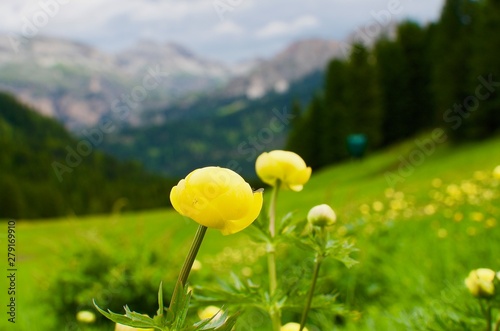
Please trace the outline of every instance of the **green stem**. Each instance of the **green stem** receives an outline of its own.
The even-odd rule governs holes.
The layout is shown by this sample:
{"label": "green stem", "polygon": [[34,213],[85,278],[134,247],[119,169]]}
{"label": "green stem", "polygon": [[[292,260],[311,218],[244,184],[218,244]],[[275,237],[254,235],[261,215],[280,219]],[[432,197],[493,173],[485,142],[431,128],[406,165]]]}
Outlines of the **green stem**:
{"label": "green stem", "polygon": [[[190,273],[191,269],[196,257],[207,230],[207,227],[200,225],[199,226],[196,233],[187,256],[185,260],[179,275],[176,286],[185,286]],[[172,302],[177,298],[173,297]],[[174,290],[174,295],[176,292]]]}
{"label": "green stem", "polygon": [[307,300],[301,319],[299,331],[302,331],[306,323],[308,314],[311,307],[313,297],[321,265],[323,258],[318,254],[317,253],[313,274],[312,281]]}
{"label": "green stem", "polygon": [[496,321],[495,328],[494,330],[496,331],[500,331],[500,318]]}
{"label": "green stem", "polygon": [[274,238],[276,229],[275,230],[276,224],[276,204],[279,188],[281,184],[281,183],[278,179],[273,189],[271,198],[270,202],[269,215],[269,230],[272,238]]}
{"label": "green stem", "polygon": [[[274,296],[276,292],[277,286],[276,259],[276,255],[275,248],[273,240],[269,243],[266,248],[268,259],[269,288],[270,296],[273,304],[269,311],[274,331],[279,331],[281,327],[281,313],[280,309],[274,302]],[[269,231],[272,239],[274,239],[276,232],[276,203],[279,189],[280,185],[279,179],[274,186],[270,202],[269,215]]]}
{"label": "green stem", "polygon": [[487,324],[486,331],[490,331],[492,330],[491,326],[492,328],[492,308],[489,302],[487,303],[486,316]]}
{"label": "green stem", "polygon": [[271,297],[275,294],[277,287],[277,282],[276,261],[276,256],[274,244],[268,243],[266,248],[268,261],[269,286],[270,293]]}

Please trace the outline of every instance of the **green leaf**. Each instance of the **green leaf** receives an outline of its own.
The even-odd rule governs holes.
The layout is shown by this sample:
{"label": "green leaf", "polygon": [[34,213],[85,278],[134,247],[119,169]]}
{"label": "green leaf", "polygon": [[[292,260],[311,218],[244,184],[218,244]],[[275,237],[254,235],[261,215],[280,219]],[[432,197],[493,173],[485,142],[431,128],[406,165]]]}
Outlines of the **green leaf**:
{"label": "green leaf", "polygon": [[160,282],[158,294],[158,301],[159,307],[157,311],[157,316],[162,316],[164,312],[163,294],[162,286],[162,282]]}
{"label": "green leaf", "polygon": [[173,319],[171,320],[169,319],[174,330],[181,330],[185,322],[191,298],[191,293],[188,289],[187,285],[183,286],[179,281],[175,287],[173,299],[170,306],[167,310],[167,315]]}
{"label": "green leaf", "polygon": [[138,328],[154,328],[162,331],[162,328],[157,326],[151,318],[135,312],[131,312],[127,307],[125,307],[126,315],[117,314],[109,310],[107,312],[102,309],[96,304],[95,300],[93,300],[93,304],[100,313],[112,321],[116,323]]}
{"label": "green leaf", "polygon": [[353,243],[348,241],[348,239],[341,241],[332,239],[327,241],[324,257],[331,257],[343,263],[346,267],[350,268],[359,262],[350,257],[351,253],[358,251],[358,250]]}

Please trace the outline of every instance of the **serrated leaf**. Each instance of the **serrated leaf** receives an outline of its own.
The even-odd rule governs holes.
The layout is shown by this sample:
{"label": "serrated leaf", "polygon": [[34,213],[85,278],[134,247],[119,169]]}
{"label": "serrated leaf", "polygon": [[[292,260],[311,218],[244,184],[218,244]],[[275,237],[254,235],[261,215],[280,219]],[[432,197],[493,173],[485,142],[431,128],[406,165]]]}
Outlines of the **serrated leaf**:
{"label": "serrated leaf", "polygon": [[191,298],[191,293],[188,289],[187,285],[183,286],[179,281],[174,290],[174,294],[173,299],[170,306],[167,311],[167,316],[172,317],[171,324],[174,330],[181,330],[185,322]]}
{"label": "serrated leaf", "polygon": [[[107,312],[102,309],[96,304],[95,300],[93,300],[93,304],[100,313],[112,321],[116,323],[138,328],[154,328],[159,330],[163,330],[157,326],[151,318],[147,316],[144,316],[138,313],[132,312],[126,306],[126,315],[117,314],[109,310]],[[142,316],[138,317],[137,315]]]}
{"label": "serrated leaf", "polygon": [[335,257],[335,259],[341,262],[348,268],[350,268],[359,263],[359,262],[348,256],[344,256],[342,257]]}

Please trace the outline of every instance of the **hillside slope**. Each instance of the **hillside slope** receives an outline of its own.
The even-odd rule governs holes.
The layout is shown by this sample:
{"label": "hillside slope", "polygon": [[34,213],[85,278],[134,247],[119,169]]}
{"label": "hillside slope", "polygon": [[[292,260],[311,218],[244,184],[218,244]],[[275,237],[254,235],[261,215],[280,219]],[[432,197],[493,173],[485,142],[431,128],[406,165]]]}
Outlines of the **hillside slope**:
{"label": "hillside slope", "polygon": [[0,94],[0,185],[0,199],[2,203],[0,217],[31,218],[49,217],[60,215],[111,212],[113,208],[127,207],[133,209],[167,206],[170,183],[161,177],[148,174],[138,165],[133,163],[122,163],[111,157],[94,150],[99,143],[99,135],[78,141],[73,137],[55,120],[44,117],[20,103],[10,95]]}
{"label": "hillside slope", "polygon": [[[500,162],[500,136],[480,143],[459,146],[439,145],[392,188],[386,180],[387,172],[399,173],[400,162],[419,149],[416,141],[409,141],[369,156],[361,162],[346,162],[315,173],[302,192],[281,192],[279,196],[278,216],[294,210],[297,218],[304,217],[312,206],[328,202],[335,210],[339,218],[334,231],[353,238],[359,251],[355,257],[361,263],[349,270],[334,261],[325,265],[321,278],[330,279],[339,295],[339,301],[355,312],[356,320],[345,320],[344,324],[334,326],[335,330],[420,330],[424,328],[435,330],[463,330],[450,324],[434,325],[437,319],[453,314],[454,318],[466,319],[471,312],[455,310],[477,305],[462,283],[471,269],[481,267],[499,268],[500,204],[499,180],[492,179],[492,171]],[[40,302],[40,294],[48,294],[43,284],[69,265],[60,252],[84,252],[90,242],[94,247],[107,247],[118,256],[131,256],[136,249],[144,253],[158,246],[168,256],[183,256],[187,251],[197,225],[171,210],[128,213],[117,216],[91,216],[80,218],[49,220],[37,222],[18,222],[17,230],[23,241],[31,244],[20,246],[20,252],[25,258],[19,286],[26,294],[19,299],[19,310],[24,312],[16,331],[32,330],[32,324],[49,325],[58,316],[48,313],[47,303]],[[225,247],[231,247],[231,253],[247,247],[245,232],[230,236],[223,236],[217,231],[208,231],[198,258],[209,273],[227,276],[209,263],[220,258],[227,259]],[[444,204],[450,192],[461,192],[461,199],[454,199],[452,208]],[[475,199],[469,200],[472,187],[476,187]],[[269,198],[271,192],[267,189],[264,197]],[[232,270],[238,271],[243,266],[239,265]],[[418,141],[424,141],[427,136],[421,136]],[[445,318],[445,323],[452,323],[451,319]],[[155,286],[161,279],[153,279]],[[33,281],[33,277],[44,281]]]}

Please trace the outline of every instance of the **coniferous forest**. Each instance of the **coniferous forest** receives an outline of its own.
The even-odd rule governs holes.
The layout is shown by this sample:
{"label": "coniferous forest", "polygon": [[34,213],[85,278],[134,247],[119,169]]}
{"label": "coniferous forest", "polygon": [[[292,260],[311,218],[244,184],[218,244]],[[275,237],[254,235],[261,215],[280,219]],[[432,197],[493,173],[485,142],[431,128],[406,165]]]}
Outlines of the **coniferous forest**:
{"label": "coniferous forest", "polygon": [[457,143],[485,138],[497,133],[500,127],[500,56],[500,38],[498,34],[500,30],[500,1],[492,0],[483,1],[447,0],[439,21],[425,26],[409,21],[397,25],[395,39],[382,35],[371,48],[360,43],[353,45],[346,60],[333,59],[328,66],[322,91],[316,94],[310,104],[302,105],[295,101],[293,108],[297,117],[288,138],[288,148],[304,156],[305,161],[317,168],[348,158],[346,139],[350,134],[362,134],[366,137],[368,148],[372,150],[409,138],[435,127],[442,127],[446,132],[446,137]]}
{"label": "coniferous forest", "polygon": [[173,183],[161,177],[149,174],[138,164],[132,162],[124,163],[93,149],[89,144],[82,144],[55,121],[40,115],[7,94],[0,94],[0,148],[1,152],[0,165],[0,199],[2,203],[0,210],[0,218],[39,218],[63,215],[78,215],[92,213],[108,213],[126,208],[130,210],[168,206],[166,198]]}

